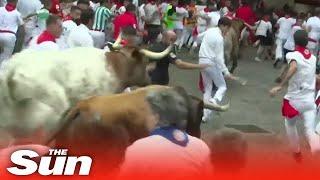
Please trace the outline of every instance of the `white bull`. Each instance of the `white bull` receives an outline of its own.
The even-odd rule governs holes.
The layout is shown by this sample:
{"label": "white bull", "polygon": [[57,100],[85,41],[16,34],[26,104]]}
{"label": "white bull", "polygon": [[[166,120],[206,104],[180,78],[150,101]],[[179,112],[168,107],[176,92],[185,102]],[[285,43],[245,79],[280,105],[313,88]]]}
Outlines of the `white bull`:
{"label": "white bull", "polygon": [[77,101],[90,97],[90,96],[111,94],[122,91],[126,86],[143,85],[148,84],[148,77],[146,71],[147,62],[144,57],[146,56],[160,58],[165,57],[171,50],[171,46],[162,53],[153,53],[146,50],[140,50],[136,48],[123,48],[118,51],[105,53],[105,51],[93,48],[76,48],[63,51],[54,51],[38,52],[27,50],[21,53],[14,55],[2,68],[0,72],[0,129],[4,129],[17,138],[31,136],[36,130],[44,128],[46,133],[54,130],[62,114]]}

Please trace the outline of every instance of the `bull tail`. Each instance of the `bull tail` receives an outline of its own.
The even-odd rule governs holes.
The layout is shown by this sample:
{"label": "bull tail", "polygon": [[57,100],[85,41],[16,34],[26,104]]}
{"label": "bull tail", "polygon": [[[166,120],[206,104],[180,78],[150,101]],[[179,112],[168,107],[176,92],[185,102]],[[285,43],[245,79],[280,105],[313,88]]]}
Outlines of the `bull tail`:
{"label": "bull tail", "polygon": [[61,126],[57,128],[55,132],[45,141],[44,145],[46,145],[48,146],[52,141],[56,139],[58,135],[69,127],[72,123],[80,114],[80,110],[78,106],[74,106],[76,107],[70,108],[63,113],[59,121],[60,122],[62,122]]}

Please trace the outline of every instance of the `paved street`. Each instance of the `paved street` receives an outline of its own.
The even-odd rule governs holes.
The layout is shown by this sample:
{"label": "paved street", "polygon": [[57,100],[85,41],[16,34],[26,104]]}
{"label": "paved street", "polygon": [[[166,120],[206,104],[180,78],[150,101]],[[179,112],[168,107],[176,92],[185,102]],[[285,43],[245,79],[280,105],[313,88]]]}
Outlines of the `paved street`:
{"label": "paved street", "polygon": [[[280,159],[279,164],[283,163],[286,167],[288,162],[292,163],[293,161],[285,134],[284,123],[281,113],[281,108],[282,98],[285,92],[271,99],[268,92],[271,87],[275,85],[274,81],[279,71],[272,67],[272,61],[268,60],[261,62],[257,62],[253,60],[255,55],[256,49],[249,47],[241,49],[241,57],[238,68],[235,74],[248,80],[247,86],[242,86],[235,82],[228,82],[228,90],[227,97],[231,102],[230,110],[227,112],[216,114],[210,122],[202,125],[203,137],[207,140],[215,129],[221,128],[227,125],[253,125],[257,126],[263,130],[268,131],[267,133],[245,133],[246,136],[249,142],[249,152],[260,151],[258,152],[264,156],[264,161]],[[201,97],[201,94],[197,87],[199,71],[184,71],[171,66],[170,72],[171,74],[171,85],[180,85],[184,87],[190,92]],[[184,60],[195,63],[198,62],[196,55],[190,56],[186,50],[180,53],[180,57]],[[307,142],[302,138],[302,144],[304,155],[307,157],[309,156]],[[303,123],[299,123],[299,131],[301,132]],[[308,161],[308,157],[305,161]]]}

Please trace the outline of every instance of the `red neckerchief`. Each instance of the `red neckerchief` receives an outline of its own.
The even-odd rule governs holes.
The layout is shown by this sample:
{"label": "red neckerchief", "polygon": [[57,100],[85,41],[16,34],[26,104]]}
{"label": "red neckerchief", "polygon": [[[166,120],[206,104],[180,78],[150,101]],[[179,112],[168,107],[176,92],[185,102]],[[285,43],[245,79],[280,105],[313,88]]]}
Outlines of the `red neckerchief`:
{"label": "red neckerchief", "polygon": [[116,4],[116,9],[118,9],[123,6],[123,3],[118,2],[114,3]]}
{"label": "red neckerchief", "polygon": [[296,46],[295,51],[297,51],[303,55],[305,59],[310,59],[311,55],[312,55],[310,51],[306,48],[301,46]]}
{"label": "red neckerchief", "polygon": [[42,34],[40,34],[39,38],[38,36],[37,44],[40,44],[44,42],[50,41],[55,43],[56,41],[56,37],[49,32],[48,31],[44,31]]}
{"label": "red neckerchief", "polygon": [[7,3],[5,7],[5,9],[9,12],[10,12],[16,9],[16,5],[12,3]]}
{"label": "red neckerchief", "polygon": [[69,15],[68,15],[64,17],[63,20],[64,21],[73,20],[73,18]]}
{"label": "red neckerchief", "polygon": [[204,12],[209,13],[207,12],[211,12],[211,11],[207,6],[205,9],[204,7]]}
{"label": "red neckerchief", "polygon": [[289,19],[291,17],[289,15],[285,15],[284,18]]}

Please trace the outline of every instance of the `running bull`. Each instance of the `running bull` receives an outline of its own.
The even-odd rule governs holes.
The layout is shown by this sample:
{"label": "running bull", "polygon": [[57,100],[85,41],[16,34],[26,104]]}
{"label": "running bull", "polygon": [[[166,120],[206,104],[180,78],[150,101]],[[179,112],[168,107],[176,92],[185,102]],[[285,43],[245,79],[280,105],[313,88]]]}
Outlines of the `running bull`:
{"label": "running bull", "polygon": [[54,140],[58,148],[67,148],[71,152],[75,154],[89,154],[94,157],[101,156],[100,158],[105,165],[108,162],[119,163],[124,154],[126,147],[138,139],[148,136],[150,131],[156,127],[157,123],[152,116],[152,112],[146,100],[145,100],[149,93],[153,93],[161,91],[171,90],[175,91],[185,99],[188,104],[188,116],[186,130],[190,135],[200,137],[200,127],[203,109],[206,108],[221,111],[226,111],[230,105],[222,105],[206,104],[200,99],[187,93],[183,88],[154,85],[137,89],[131,92],[107,96],[98,96],[92,97],[86,100],[79,101],[76,106],[70,109],[66,114],[62,121],[62,125],[56,133],[49,138],[48,144]]}
{"label": "running bull", "polygon": [[117,51],[106,52],[103,50],[92,48],[76,48],[63,51],[45,51],[41,52],[37,51],[27,50],[15,55],[9,60],[2,65],[0,72],[0,129],[5,129],[10,134],[18,139],[34,136],[35,132],[44,128],[46,133],[52,132],[55,127],[59,124],[59,119],[64,112],[78,101],[92,96],[101,95],[107,95],[117,93],[129,86],[144,86],[149,84],[149,78],[146,72],[147,61],[147,57],[160,59],[168,54],[171,50],[171,46],[167,48],[164,52],[158,53],[151,52],[147,50],[133,47],[119,47],[119,40],[114,45]]}

